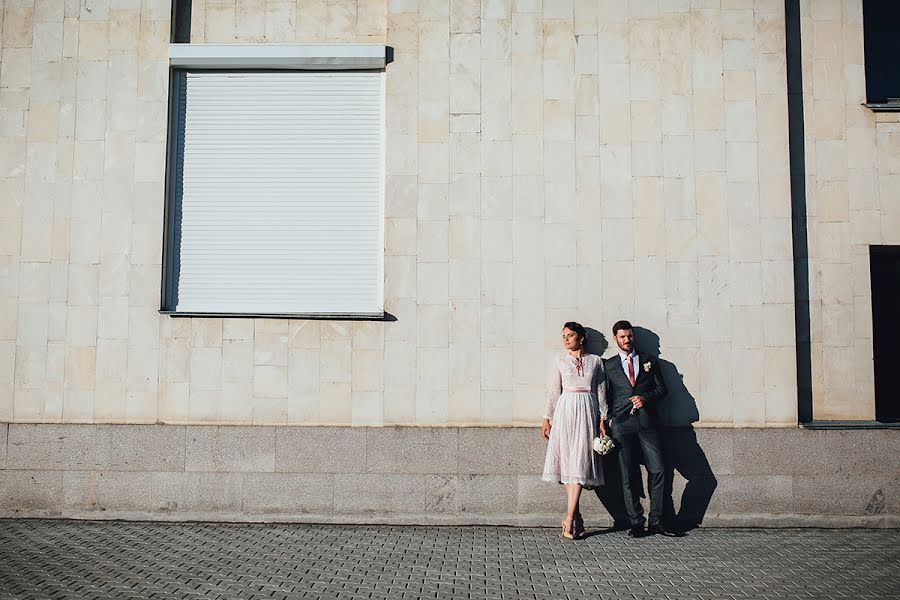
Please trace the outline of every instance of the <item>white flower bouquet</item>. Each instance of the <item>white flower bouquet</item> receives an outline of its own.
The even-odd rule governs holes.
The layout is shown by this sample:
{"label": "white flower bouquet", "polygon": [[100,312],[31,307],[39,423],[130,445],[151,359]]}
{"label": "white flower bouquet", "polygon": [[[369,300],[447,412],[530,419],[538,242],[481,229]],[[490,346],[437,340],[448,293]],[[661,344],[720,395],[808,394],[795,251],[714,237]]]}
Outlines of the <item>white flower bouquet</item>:
{"label": "white flower bouquet", "polygon": [[601,455],[607,455],[615,446],[612,438],[607,435],[604,435],[599,437],[595,437],[592,445],[594,451]]}

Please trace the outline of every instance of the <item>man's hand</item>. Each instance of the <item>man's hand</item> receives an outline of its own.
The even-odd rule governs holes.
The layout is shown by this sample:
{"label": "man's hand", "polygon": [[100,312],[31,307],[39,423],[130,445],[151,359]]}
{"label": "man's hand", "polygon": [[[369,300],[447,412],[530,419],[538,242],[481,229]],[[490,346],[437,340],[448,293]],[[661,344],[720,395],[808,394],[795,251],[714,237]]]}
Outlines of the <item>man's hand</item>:
{"label": "man's hand", "polygon": [[599,432],[601,437],[606,436],[607,434],[606,427],[603,419],[601,418],[599,421]]}
{"label": "man's hand", "polygon": [[633,396],[629,398],[633,405],[633,410],[641,409],[644,405],[644,398],[641,396]]}
{"label": "man's hand", "polygon": [[549,440],[551,427],[551,424],[549,420],[545,419],[542,424],[540,428],[542,436],[545,440]]}

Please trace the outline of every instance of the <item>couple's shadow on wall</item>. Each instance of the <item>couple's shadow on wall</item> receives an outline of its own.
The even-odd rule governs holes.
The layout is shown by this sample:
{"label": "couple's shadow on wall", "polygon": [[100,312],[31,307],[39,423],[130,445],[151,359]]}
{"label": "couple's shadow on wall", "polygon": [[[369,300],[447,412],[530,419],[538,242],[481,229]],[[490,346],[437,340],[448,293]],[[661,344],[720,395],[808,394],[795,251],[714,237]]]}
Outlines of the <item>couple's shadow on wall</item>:
{"label": "couple's shadow on wall", "polygon": [[[652,355],[657,358],[668,394],[657,410],[663,454],[666,465],[663,518],[667,526],[687,531],[697,527],[702,523],[717,485],[717,481],[703,450],[699,445],[693,423],[699,421],[699,413],[695,399],[684,384],[683,378],[676,365],[660,356],[660,337],[647,328],[635,327],[635,347],[638,352]],[[614,453],[603,458],[605,485],[594,490],[600,501],[613,518],[615,530],[629,527],[625,508],[617,459]],[[606,336],[594,329],[587,327],[588,339],[585,350],[598,355],[605,353],[609,346]],[[673,499],[674,477],[676,471],[686,480],[679,507],[676,511]]]}

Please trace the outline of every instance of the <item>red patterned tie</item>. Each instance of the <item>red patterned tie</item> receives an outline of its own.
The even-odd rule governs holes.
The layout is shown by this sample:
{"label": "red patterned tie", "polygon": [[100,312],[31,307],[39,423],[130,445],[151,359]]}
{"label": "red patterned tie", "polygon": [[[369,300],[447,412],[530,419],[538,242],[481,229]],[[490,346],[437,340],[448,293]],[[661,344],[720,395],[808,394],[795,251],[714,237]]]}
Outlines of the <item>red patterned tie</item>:
{"label": "red patterned tie", "polygon": [[627,359],[628,365],[628,375],[629,381],[633,388],[635,384],[635,376],[633,362],[632,357],[629,356]]}

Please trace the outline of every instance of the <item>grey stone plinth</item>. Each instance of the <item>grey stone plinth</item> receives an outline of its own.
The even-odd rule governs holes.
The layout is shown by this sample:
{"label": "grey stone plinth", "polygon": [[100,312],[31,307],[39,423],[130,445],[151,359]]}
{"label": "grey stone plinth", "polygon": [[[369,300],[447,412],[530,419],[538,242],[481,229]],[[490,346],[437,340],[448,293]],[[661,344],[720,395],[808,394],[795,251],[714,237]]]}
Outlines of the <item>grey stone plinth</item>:
{"label": "grey stone plinth", "polygon": [[513,476],[489,475],[444,475],[434,474],[426,476],[426,512],[449,514],[458,513],[496,515],[517,514],[517,479]]}
{"label": "grey stone plinth", "polygon": [[[0,425],[0,512],[0,516],[56,516],[172,520],[202,519],[390,523],[557,525],[565,507],[564,487],[540,480],[546,445],[534,428],[209,427],[130,425]],[[674,471],[671,504],[681,518],[703,517],[702,524],[792,526],[900,526],[900,480],[896,458],[900,453],[898,431],[683,430],[663,434]],[[582,512],[592,523],[607,524],[621,499],[614,456],[603,460],[609,486],[582,494]]]}
{"label": "grey stone plinth", "polygon": [[346,514],[365,513],[416,513],[425,511],[426,499],[425,476],[416,474],[412,475],[382,474],[350,474],[335,477],[334,494],[334,507],[337,512]]}
{"label": "grey stone plinth", "polygon": [[92,511],[101,509],[98,503],[98,480],[101,472],[95,471],[69,471],[62,473],[62,497],[63,507],[68,510],[77,510]]}
{"label": "grey stone plinth", "polygon": [[501,514],[518,512],[517,505],[517,477],[505,475],[461,475],[458,479],[458,495],[461,512],[468,513]]}
{"label": "grey stone plinth", "polygon": [[128,425],[54,425],[10,424],[9,429],[8,452],[6,468],[33,470],[113,470],[136,471],[179,471],[184,469],[185,428],[180,426]]}
{"label": "grey stone plinth", "polygon": [[276,429],[276,471],[286,473],[321,473],[326,474],[363,472],[365,468],[366,444],[366,428],[335,427],[289,427]]}
{"label": "grey stone plinth", "polygon": [[433,428],[388,427],[367,429],[366,448],[366,471],[370,473],[433,473],[456,474],[458,469],[458,428]]}
{"label": "grey stone plinth", "polygon": [[108,512],[112,514],[139,511],[151,513],[220,512],[240,512],[242,508],[242,482],[239,474],[173,472],[169,473],[154,473],[107,471],[92,472],[76,471],[63,473],[63,501],[65,510]]}
{"label": "grey stone plinth", "polygon": [[[565,489],[561,484],[543,481],[540,476],[532,475],[530,476],[518,476],[517,481],[517,512],[526,514],[531,513],[548,513],[559,512],[565,501]],[[585,493],[586,500],[590,497]]]}
{"label": "grey stone plinth", "polygon": [[813,514],[874,516],[883,514],[892,515],[900,514],[900,480],[893,474],[865,475],[860,477],[826,476],[807,475],[793,478],[793,493],[795,506],[802,506],[806,512]]}
{"label": "grey stone plinth", "polygon": [[184,470],[185,454],[186,428],[181,426],[136,425],[112,425],[108,426],[96,426],[97,455],[100,468],[104,470],[121,471],[176,472]]}
{"label": "grey stone plinth", "polygon": [[[153,497],[157,512],[224,512],[241,510],[242,494],[241,478],[239,474],[201,473],[161,473],[151,480],[154,487]],[[121,472],[116,475],[122,477]]]}
{"label": "grey stone plinth", "polygon": [[6,468],[29,470],[92,470],[101,467],[98,450],[98,426],[92,425],[15,424],[10,424],[8,435],[7,460]]}
{"label": "grey stone plinth", "polygon": [[98,473],[97,486],[97,505],[101,510],[112,511],[126,511],[130,510],[149,511],[156,511],[166,508],[174,508],[160,502],[164,490],[157,490],[157,486],[162,484],[163,476],[172,474],[149,473],[124,473],[108,471]]}
{"label": "grey stone plinth", "polygon": [[334,505],[334,476],[316,474],[248,473],[243,476],[243,510],[252,513],[329,513]]}
{"label": "grey stone plinth", "polygon": [[[879,441],[889,436],[893,438],[896,445],[897,431],[868,431],[816,430],[788,431],[776,429],[741,429],[732,431],[735,473],[766,475],[791,475],[802,476],[812,472],[830,473],[852,477],[863,474],[883,472],[886,465],[879,461]],[[893,465],[886,468],[894,469]]]}
{"label": "grey stone plinth", "polygon": [[4,424],[0,423],[0,468],[5,468],[6,464],[7,456],[8,431],[9,427],[8,424]]}
{"label": "grey stone plinth", "polygon": [[430,474],[425,476],[425,511],[442,514],[447,513],[451,514],[460,512],[460,501],[458,492],[459,488],[459,477],[455,475]]}
{"label": "grey stone plinth", "polygon": [[541,474],[545,456],[546,446],[536,428],[465,428],[459,430],[459,472],[473,474],[505,474],[509,475],[530,474]]}
{"label": "grey stone plinth", "polygon": [[730,475],[719,478],[717,489],[715,490],[716,508],[720,507],[723,512],[738,514],[752,512],[758,507],[767,506],[767,512],[780,513],[789,513],[796,512],[793,498],[792,487],[793,478],[786,475]]}
{"label": "grey stone plinth", "polygon": [[[735,437],[733,430],[711,429],[694,430],[697,444],[701,449],[713,473],[717,475],[727,475],[735,473],[734,458]],[[664,443],[669,442],[680,445],[684,443],[684,433],[679,431],[674,433],[670,432],[664,432],[662,438]]]}
{"label": "grey stone plinth", "polygon": [[56,514],[62,507],[62,472],[56,471],[29,471],[1,470],[0,475],[0,507],[9,515],[28,514],[32,511],[49,511]]}
{"label": "grey stone plinth", "polygon": [[212,427],[203,426],[188,428],[186,437],[185,470],[190,471],[221,472],[274,472],[276,464],[276,429],[272,427]]}

